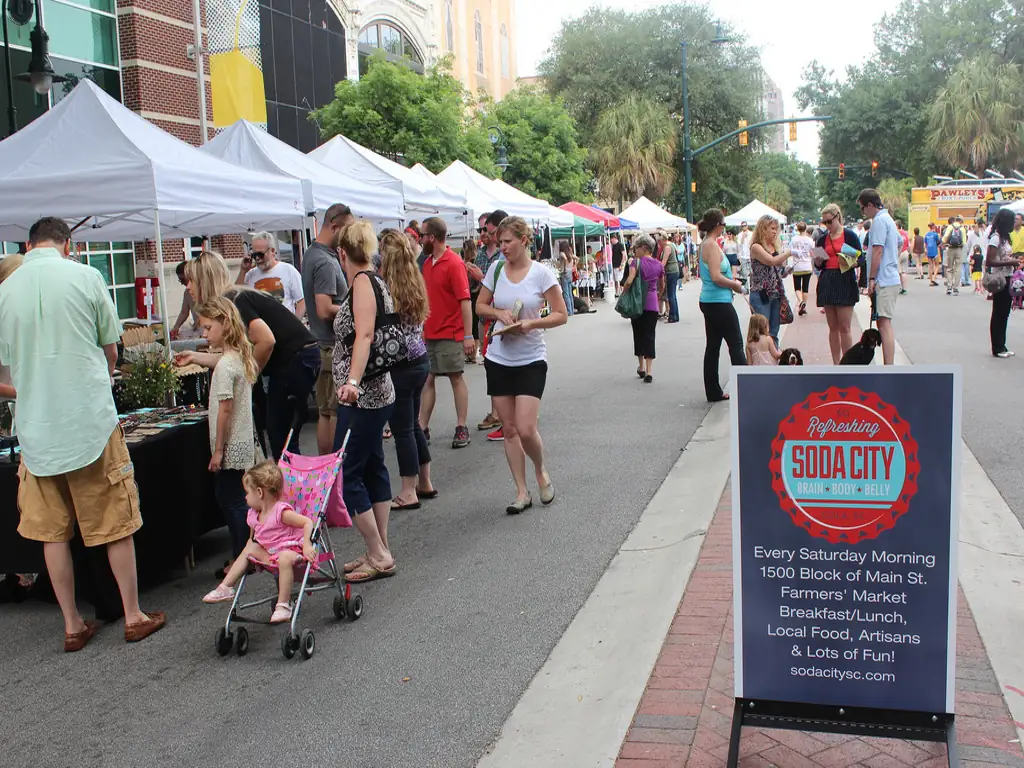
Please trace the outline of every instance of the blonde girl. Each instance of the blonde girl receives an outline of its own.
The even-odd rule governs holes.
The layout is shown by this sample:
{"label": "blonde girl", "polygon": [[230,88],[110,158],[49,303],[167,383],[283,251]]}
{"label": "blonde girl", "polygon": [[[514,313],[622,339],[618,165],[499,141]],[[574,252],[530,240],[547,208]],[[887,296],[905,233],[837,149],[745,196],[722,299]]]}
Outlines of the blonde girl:
{"label": "blonde girl", "polygon": [[218,297],[204,301],[197,308],[202,335],[217,354],[186,352],[179,354],[174,361],[179,365],[194,363],[213,368],[210,388],[208,413],[211,457],[208,470],[215,473],[214,491],[232,537],[233,556],[237,557],[245,547],[249,533],[246,518],[248,508],[241,476],[263,459],[255,443],[252,415],[252,386],[258,375],[259,369],[238,309],[228,298]]}
{"label": "blonde girl", "polygon": [[784,293],[783,280],[784,272],[782,267],[790,255],[788,251],[783,251],[779,234],[779,223],[773,216],[765,215],[760,218],[756,224],[750,247],[752,272],[750,290],[750,303],[753,311],[768,318],[770,333],[777,347],[780,322],[782,300]]}
{"label": "blonde girl", "polygon": [[749,321],[746,348],[746,359],[748,365],[775,365],[781,355],[771,335],[767,318],[758,314],[752,314]]}
{"label": "blonde girl", "polygon": [[429,311],[428,299],[424,280],[416,262],[416,252],[408,238],[394,229],[381,234],[379,247],[382,258],[381,275],[391,292],[396,311],[400,316],[409,354],[405,362],[390,371],[395,393],[394,409],[390,420],[401,478],[401,490],[391,503],[391,510],[412,510],[421,508],[420,498],[432,499],[438,495],[432,484],[430,476],[431,456],[424,433],[418,419],[422,390],[429,373],[429,360],[423,335],[423,325]]}

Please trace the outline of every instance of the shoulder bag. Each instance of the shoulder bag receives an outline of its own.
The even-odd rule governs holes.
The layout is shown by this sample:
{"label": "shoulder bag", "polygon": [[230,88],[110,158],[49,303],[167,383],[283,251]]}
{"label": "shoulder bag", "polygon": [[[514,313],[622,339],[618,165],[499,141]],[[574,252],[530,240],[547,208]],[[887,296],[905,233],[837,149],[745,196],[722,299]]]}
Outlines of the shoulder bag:
{"label": "shoulder bag", "polygon": [[628,288],[620,296],[615,305],[615,310],[623,317],[627,319],[633,319],[640,316],[644,310],[644,304],[647,288],[641,272],[639,259],[634,259],[633,266],[636,271],[634,279]]}
{"label": "shoulder bag", "polygon": [[[358,274],[366,274],[370,280],[376,299],[377,309],[374,334],[363,376],[363,381],[378,378],[409,359],[408,339],[402,329],[400,314],[396,312],[387,313],[379,281],[383,280],[373,271],[366,271]],[[342,340],[350,355],[355,343],[356,333],[354,329]],[[354,290],[349,291],[349,308],[351,313]]]}

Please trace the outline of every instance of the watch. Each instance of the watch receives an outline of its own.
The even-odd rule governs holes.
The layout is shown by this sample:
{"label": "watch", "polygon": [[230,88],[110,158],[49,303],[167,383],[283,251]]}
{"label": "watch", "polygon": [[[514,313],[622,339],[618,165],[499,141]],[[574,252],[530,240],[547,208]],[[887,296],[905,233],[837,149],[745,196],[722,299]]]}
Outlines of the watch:
{"label": "watch", "polygon": [[353,378],[349,378],[346,383],[351,386],[357,389],[359,389],[359,381]]}

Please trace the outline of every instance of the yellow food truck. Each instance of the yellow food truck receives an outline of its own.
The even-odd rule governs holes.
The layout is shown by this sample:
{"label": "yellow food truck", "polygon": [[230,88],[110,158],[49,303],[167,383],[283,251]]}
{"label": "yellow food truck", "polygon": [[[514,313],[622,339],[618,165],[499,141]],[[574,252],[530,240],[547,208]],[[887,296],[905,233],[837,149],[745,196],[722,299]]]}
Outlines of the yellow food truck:
{"label": "yellow food truck", "polygon": [[1004,205],[1024,198],[1024,181],[988,178],[976,180],[962,179],[944,182],[932,186],[912,189],[909,211],[909,226],[911,231],[918,226],[923,235],[929,223],[946,224],[950,216],[961,216],[968,225],[979,219],[990,221],[996,212]]}

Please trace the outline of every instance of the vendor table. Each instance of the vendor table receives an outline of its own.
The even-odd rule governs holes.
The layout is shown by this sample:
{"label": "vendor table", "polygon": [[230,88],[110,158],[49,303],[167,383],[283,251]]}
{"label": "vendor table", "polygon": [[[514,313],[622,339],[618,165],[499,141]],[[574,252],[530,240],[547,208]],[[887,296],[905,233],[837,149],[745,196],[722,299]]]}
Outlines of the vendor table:
{"label": "vendor table", "polygon": [[[154,577],[173,564],[184,564],[194,542],[202,534],[225,524],[213,494],[213,475],[207,470],[210,458],[208,424],[204,420],[170,427],[129,445],[139,491],[143,526],[135,537],[138,570],[143,577]],[[29,573],[45,571],[41,544],[23,539],[17,532],[19,517],[17,505],[17,465],[10,462],[5,451],[0,460],[0,573]],[[107,561],[102,548],[96,548],[96,554]]]}

